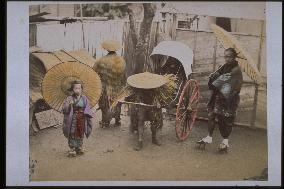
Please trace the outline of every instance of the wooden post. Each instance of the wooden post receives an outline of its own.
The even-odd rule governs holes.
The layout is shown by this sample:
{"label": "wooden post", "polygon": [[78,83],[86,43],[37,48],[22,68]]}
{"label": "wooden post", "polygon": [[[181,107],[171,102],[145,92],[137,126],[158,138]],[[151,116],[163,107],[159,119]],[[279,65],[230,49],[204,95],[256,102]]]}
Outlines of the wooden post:
{"label": "wooden post", "polygon": [[175,40],[176,40],[176,34],[177,20],[177,15],[178,14],[174,13],[173,14],[172,29],[171,27],[172,31],[172,39]]}
{"label": "wooden post", "polygon": [[[83,48],[85,48],[85,40],[84,29],[83,22],[85,21],[81,20],[82,21],[82,27],[83,41]],[[82,20],[83,15],[82,6],[82,4],[80,4],[80,16]]]}
{"label": "wooden post", "polygon": [[[193,49],[193,52],[195,54],[196,51],[196,45],[197,45],[197,30],[199,29],[197,27],[195,28],[195,32],[194,32],[194,49]],[[192,65],[194,65],[195,64],[195,58],[193,59],[193,64]],[[195,56],[194,56],[195,57]]]}
{"label": "wooden post", "polygon": [[57,16],[59,16],[59,4],[57,4]]}
{"label": "wooden post", "polygon": [[214,47],[213,58],[213,73],[216,69],[216,64],[217,50],[217,37],[215,37]]}
{"label": "wooden post", "polygon": [[255,127],[256,118],[257,108],[258,91],[258,86],[259,85],[255,84],[255,92],[254,97],[253,110],[252,114],[251,123],[250,125],[253,127]]}
{"label": "wooden post", "polygon": [[29,24],[29,47],[36,46],[37,44],[37,25],[35,24]]}
{"label": "wooden post", "polygon": [[80,17],[84,17],[83,16],[82,4],[80,4]]}
{"label": "wooden post", "polygon": [[[254,97],[253,112],[251,122],[251,126],[254,127],[255,127],[256,118],[257,110],[258,93],[258,84],[255,84],[255,92]],[[259,46],[258,59],[257,68],[260,72],[261,64],[261,58],[262,46],[263,30],[264,21],[261,21],[261,25],[260,40]]]}
{"label": "wooden post", "polygon": [[258,62],[257,67],[260,72],[261,68],[261,54],[262,48],[263,34],[263,30],[264,22],[262,19],[261,24],[261,29],[260,38],[259,49],[258,58]]}
{"label": "wooden post", "polygon": [[155,33],[156,31],[155,36],[155,47],[157,45],[158,41],[158,37],[160,25],[160,24],[159,20],[157,23]]}

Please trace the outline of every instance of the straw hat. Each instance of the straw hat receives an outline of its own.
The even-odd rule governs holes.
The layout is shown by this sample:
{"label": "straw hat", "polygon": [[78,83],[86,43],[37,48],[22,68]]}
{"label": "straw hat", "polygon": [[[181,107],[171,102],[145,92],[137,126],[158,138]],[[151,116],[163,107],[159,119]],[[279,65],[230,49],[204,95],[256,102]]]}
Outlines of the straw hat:
{"label": "straw hat", "polygon": [[91,108],[95,106],[99,99],[101,94],[101,82],[99,77],[97,73],[90,67],[84,64],[77,62],[64,62],[66,63],[61,63],[51,68],[46,74],[43,80],[42,85],[42,93],[45,100],[50,106],[56,110],[60,111],[62,107],[64,101],[67,96],[72,94],[69,90],[72,82],[76,81],[80,81],[83,86],[83,94],[87,96],[90,102]]}
{"label": "straw hat", "polygon": [[101,46],[106,50],[111,51],[116,51],[122,48],[122,47],[119,41],[113,40],[107,40],[102,43],[101,42]]}
{"label": "straw hat", "polygon": [[152,89],[160,87],[167,83],[167,79],[164,76],[147,72],[143,72],[145,73],[141,73],[130,76],[127,79],[127,83],[131,86],[136,88],[145,89]]}

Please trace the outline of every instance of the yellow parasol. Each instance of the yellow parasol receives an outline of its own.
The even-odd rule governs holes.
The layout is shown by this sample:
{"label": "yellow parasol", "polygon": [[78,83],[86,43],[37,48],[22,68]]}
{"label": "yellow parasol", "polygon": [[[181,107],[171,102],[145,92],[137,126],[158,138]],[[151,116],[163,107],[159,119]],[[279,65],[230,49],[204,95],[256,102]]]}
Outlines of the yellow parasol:
{"label": "yellow parasol", "polygon": [[56,110],[61,111],[62,106],[64,101],[67,96],[72,94],[67,90],[70,88],[71,84],[74,80],[80,80],[83,84],[83,92],[88,98],[90,102],[91,108],[95,106],[99,99],[101,94],[101,82],[99,77],[97,73],[90,67],[84,64],[77,62],[64,62],[66,63],[61,63],[51,68],[46,74],[43,80],[42,85],[42,93],[45,100],[50,106]]}
{"label": "yellow parasol", "polygon": [[250,55],[241,45],[237,39],[225,30],[222,28],[214,24],[211,24],[211,27],[218,40],[220,41],[224,48],[234,48],[238,54],[239,59],[238,60],[241,69],[254,81],[259,84],[263,83],[263,80],[259,71],[256,66],[255,62],[254,61]]}

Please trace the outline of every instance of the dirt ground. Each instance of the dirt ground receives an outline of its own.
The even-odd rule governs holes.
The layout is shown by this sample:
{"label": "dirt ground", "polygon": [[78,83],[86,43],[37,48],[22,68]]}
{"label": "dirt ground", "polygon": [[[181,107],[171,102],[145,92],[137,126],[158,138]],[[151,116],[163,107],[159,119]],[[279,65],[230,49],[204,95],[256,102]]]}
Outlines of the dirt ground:
{"label": "dirt ground", "polygon": [[242,180],[248,177],[258,176],[267,165],[267,133],[263,130],[253,130],[245,128],[234,127],[229,143],[230,147],[228,154],[221,154],[217,153],[217,147],[222,140],[217,127],[215,131],[212,144],[206,146],[205,152],[196,147],[196,141],[207,134],[206,122],[196,122],[194,127],[188,139],[183,142],[178,141],[175,134],[175,121],[166,116],[163,128],[158,133],[158,138],[161,142],[163,146],[156,146],[151,144],[151,130],[146,124],[144,140],[144,148],[140,151],[134,151],[133,148],[137,140],[137,134],[130,133],[129,128],[129,117],[126,115],[122,115],[122,125],[119,127],[113,127],[105,129],[101,128],[98,123],[100,119],[100,112],[97,112],[93,122],[94,126],[92,134],[89,138],[84,140],[84,147],[87,151],[84,155],[73,158],[67,157],[67,153],[68,147],[67,140],[63,135],[61,127],[44,129],[35,135],[30,137],[30,158],[34,163],[33,172],[31,175],[31,181],[105,181],[109,180],[118,181],[141,181],[145,180],[178,181],[211,181]]}

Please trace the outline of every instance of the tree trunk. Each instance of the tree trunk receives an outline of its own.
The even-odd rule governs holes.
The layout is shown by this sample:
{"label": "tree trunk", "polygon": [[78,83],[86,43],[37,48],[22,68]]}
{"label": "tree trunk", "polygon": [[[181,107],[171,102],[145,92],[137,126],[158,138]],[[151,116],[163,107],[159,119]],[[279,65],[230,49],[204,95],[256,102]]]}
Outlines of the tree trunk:
{"label": "tree trunk", "polygon": [[135,27],[135,22],[134,13],[132,9],[128,7],[127,8],[127,12],[129,16],[130,28],[130,35],[132,39],[132,43],[134,47],[136,46],[138,38],[137,33]]}
{"label": "tree trunk", "polygon": [[[135,74],[140,73],[144,71],[144,65],[146,65],[147,56],[149,56],[148,51],[149,44],[150,40],[150,34],[152,22],[155,14],[155,11],[156,7],[152,4],[148,3],[144,3],[143,5],[144,11],[144,15],[143,20],[141,24],[138,36],[135,27],[135,21],[133,15],[133,11],[129,9],[128,11],[130,23],[130,36],[131,36],[134,49],[133,65],[133,70],[131,70],[132,74]],[[133,131],[137,126],[137,122],[136,109],[134,108],[130,108],[130,121],[131,119],[130,127]]]}
{"label": "tree trunk", "polygon": [[134,74],[143,72],[144,70],[145,65],[147,65],[147,62],[146,62],[148,54],[148,50],[150,39],[150,34],[152,22],[154,17],[156,8],[155,5],[148,3],[143,3],[144,13],[143,21],[142,22],[140,27],[138,40],[136,46],[134,42],[135,47],[134,56],[134,60],[133,60],[135,64],[134,69]]}

